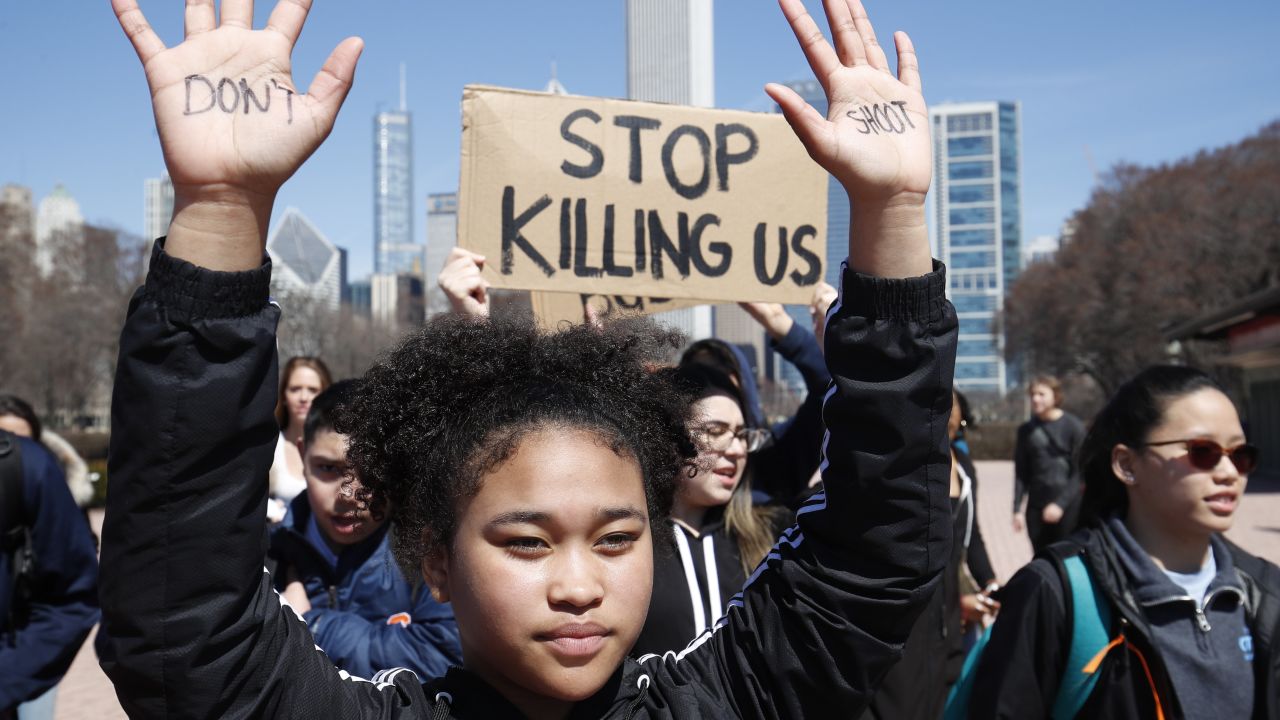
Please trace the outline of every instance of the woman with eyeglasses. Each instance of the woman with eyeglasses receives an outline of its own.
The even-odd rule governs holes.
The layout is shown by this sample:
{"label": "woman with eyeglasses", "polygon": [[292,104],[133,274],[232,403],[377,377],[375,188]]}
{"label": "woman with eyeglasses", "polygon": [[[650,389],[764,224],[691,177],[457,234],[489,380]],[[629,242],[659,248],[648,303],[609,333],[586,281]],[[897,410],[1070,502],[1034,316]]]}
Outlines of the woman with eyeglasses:
{"label": "woman with eyeglasses", "polygon": [[[1097,417],[1082,446],[1080,462],[1086,485],[1082,529],[1023,568],[999,594],[1002,609],[978,664],[969,709],[970,717],[1060,717],[1063,694],[1077,693],[1078,718],[1275,718],[1280,711],[1280,654],[1273,649],[1280,636],[1280,569],[1225,540],[1259,452],[1247,443],[1237,411],[1222,389],[1206,374],[1187,367],[1159,366],[1147,369],[1122,386]],[[1066,565],[1079,555],[1096,599],[1098,627],[1106,632],[1095,653],[1073,626],[1076,581]],[[1067,660],[1090,655],[1080,668]],[[1083,680],[1083,690],[1066,689]],[[1071,652],[1086,645],[1088,653]]]}
{"label": "woman with eyeglasses", "polygon": [[655,548],[653,592],[647,619],[631,654],[636,657],[679,650],[719,620],[729,600],[741,589],[753,568],[766,556],[779,533],[792,521],[791,512],[780,506],[754,504],[747,469],[749,454],[767,439],[767,431],[746,426],[742,393],[729,376],[710,365],[691,363],[674,370],[675,381],[694,397],[688,430],[699,446],[699,457],[691,470],[678,479],[671,514],[673,542],[669,548]]}

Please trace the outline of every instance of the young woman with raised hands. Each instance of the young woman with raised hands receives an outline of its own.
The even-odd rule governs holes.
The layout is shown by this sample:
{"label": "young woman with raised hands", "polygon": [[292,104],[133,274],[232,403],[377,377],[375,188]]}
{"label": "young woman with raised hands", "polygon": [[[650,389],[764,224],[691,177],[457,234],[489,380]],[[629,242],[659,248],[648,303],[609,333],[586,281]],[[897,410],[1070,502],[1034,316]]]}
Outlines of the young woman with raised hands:
{"label": "young woman with raised hands", "polygon": [[[826,402],[825,481],[715,625],[680,653],[625,659],[646,617],[656,543],[663,540],[675,480],[696,454],[687,429],[689,401],[649,363],[673,339],[644,320],[626,320],[545,333],[517,320],[441,317],[401,344],[360,381],[351,420],[349,457],[368,492],[390,504],[397,559],[455,609],[465,664],[434,680],[391,669],[362,682],[334,669],[293,614],[280,606],[262,569],[263,505],[274,441],[277,309],[267,301],[270,267],[263,259],[265,232],[276,191],[324,138],[352,82],[360,40],[340,43],[305,95],[293,90],[288,57],[310,5],[304,0],[279,1],[264,30],[250,31],[251,0],[224,0],[217,28],[212,3],[187,0],[187,41],[167,50],[131,0],[112,2],[146,69],[164,153],[177,195],[170,235],[156,246],[146,284],[134,298],[121,338],[103,563],[104,628],[115,650],[106,670],[132,716],[253,717],[848,717],[866,704],[939,582],[950,542],[947,433],[957,322],[945,295],[945,273],[931,261],[922,205],[931,170],[926,110],[910,41],[898,34],[898,75],[893,75],[858,0],[826,0],[835,42],[829,45],[799,0],[782,0],[782,8],[831,101],[830,121],[781,86],[768,87],[813,157],[844,183],[854,204],[848,266],[825,332],[826,359],[834,380]],[[276,93],[269,111],[187,113],[184,85],[193,76],[218,86],[291,89],[291,107]],[[863,110],[897,113],[896,131],[864,132]]]}

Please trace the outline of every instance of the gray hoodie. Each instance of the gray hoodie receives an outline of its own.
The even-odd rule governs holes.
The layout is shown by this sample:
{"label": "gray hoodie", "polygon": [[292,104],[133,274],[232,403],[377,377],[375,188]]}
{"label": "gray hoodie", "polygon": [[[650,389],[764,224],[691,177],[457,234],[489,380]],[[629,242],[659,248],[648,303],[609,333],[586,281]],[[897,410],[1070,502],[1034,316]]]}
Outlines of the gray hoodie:
{"label": "gray hoodie", "polygon": [[1151,637],[1163,660],[1186,718],[1246,718],[1252,716],[1254,689],[1252,638],[1246,624],[1243,587],[1225,543],[1215,535],[1211,540],[1211,549],[1218,570],[1202,603],[1170,579],[1155,563],[1129,532],[1121,520],[1113,517],[1105,521],[1105,528],[1113,541],[1117,556],[1129,579],[1132,596],[1149,622]]}

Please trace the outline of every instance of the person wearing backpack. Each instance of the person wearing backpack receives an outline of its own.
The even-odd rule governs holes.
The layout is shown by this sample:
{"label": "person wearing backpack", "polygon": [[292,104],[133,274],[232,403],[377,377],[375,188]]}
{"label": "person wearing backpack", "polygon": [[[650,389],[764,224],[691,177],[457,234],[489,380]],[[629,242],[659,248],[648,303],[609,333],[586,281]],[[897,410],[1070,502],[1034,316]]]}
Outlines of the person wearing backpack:
{"label": "person wearing backpack", "polygon": [[15,718],[53,718],[53,689],[64,675],[90,630],[99,621],[96,549],[90,531],[72,497],[56,459],[36,441],[0,430],[0,720]]}
{"label": "person wearing backpack", "polygon": [[[1280,585],[1280,569],[1225,540],[1259,453],[1247,443],[1234,405],[1208,374],[1187,367],[1157,366],[1144,371],[1121,387],[1096,419],[1085,440],[1080,462],[1086,485],[1083,506],[1084,528],[1067,540],[1050,547],[1019,572],[999,594],[1002,608],[984,647],[966,665],[973,671],[966,710],[973,718],[1280,718]],[[964,716],[952,705],[948,718]]]}

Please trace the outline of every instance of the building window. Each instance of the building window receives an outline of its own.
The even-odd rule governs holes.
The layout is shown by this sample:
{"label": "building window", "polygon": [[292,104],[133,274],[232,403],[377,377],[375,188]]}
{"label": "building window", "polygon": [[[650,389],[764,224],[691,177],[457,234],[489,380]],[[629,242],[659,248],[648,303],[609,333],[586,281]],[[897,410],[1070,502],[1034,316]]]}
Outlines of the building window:
{"label": "building window", "polygon": [[995,233],[994,229],[965,229],[963,230],[954,230],[949,233],[950,243],[952,247],[965,247],[995,245]]}
{"label": "building window", "polygon": [[950,256],[950,267],[957,269],[987,268],[995,266],[996,258],[994,251],[963,251],[961,252],[953,251]]}
{"label": "building window", "polygon": [[988,202],[994,200],[994,187],[988,183],[980,183],[978,184],[950,185],[948,190],[950,203]]}
{"label": "building window", "polygon": [[958,342],[957,351],[958,357],[990,357],[997,355],[995,340],[962,340]]}
{"label": "building window", "polygon": [[963,225],[986,224],[993,223],[995,219],[994,207],[986,206],[988,207],[974,207],[952,208],[949,215],[951,225]]}
{"label": "building window", "polygon": [[988,131],[992,129],[992,117],[990,113],[977,113],[973,114],[953,115],[947,117],[947,128],[949,133]]}
{"label": "building window", "polygon": [[960,295],[952,297],[952,302],[957,312],[961,313],[970,312],[993,312],[996,308],[996,296],[984,294],[982,295]]}
{"label": "building window", "polygon": [[957,380],[966,379],[998,379],[999,375],[999,371],[998,364],[994,362],[957,362],[955,376]]}
{"label": "building window", "polygon": [[991,178],[993,175],[993,163],[989,161],[970,161],[968,162],[951,162],[949,168],[949,178],[953,180],[974,179],[980,179]]}
{"label": "building window", "polygon": [[948,154],[953,157],[960,156],[992,155],[993,147],[992,137],[988,135],[980,136],[953,137],[948,139]]}
{"label": "building window", "polygon": [[959,318],[959,335],[991,335],[991,320],[988,318]]}

